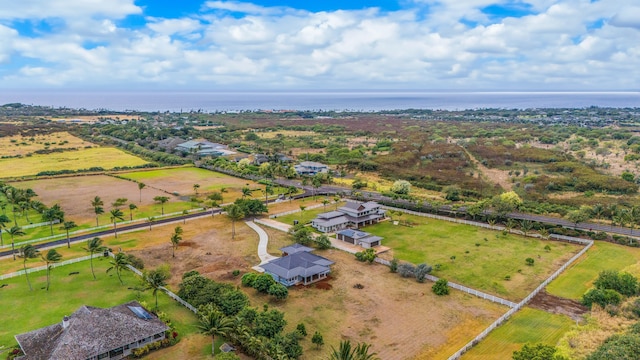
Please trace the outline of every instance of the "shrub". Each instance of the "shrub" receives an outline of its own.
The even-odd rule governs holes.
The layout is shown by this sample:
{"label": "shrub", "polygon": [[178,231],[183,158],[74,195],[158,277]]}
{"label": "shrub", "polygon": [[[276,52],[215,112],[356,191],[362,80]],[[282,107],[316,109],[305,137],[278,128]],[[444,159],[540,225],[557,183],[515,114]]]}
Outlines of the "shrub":
{"label": "shrub", "polygon": [[144,268],[144,264],[142,259],[131,254],[127,254],[127,258],[128,258],[130,264],[134,267],[139,270],[143,270]]}
{"label": "shrub", "polygon": [[440,279],[432,286],[432,290],[436,295],[441,296],[448,295],[449,293],[448,281],[445,279]]}
{"label": "shrub", "polygon": [[268,274],[263,274],[257,275],[257,276],[253,284],[253,288],[260,292],[265,293],[267,293],[272,285],[276,283],[272,276]]}
{"label": "shrub", "polygon": [[628,273],[618,273],[617,271],[609,270],[601,271],[598,277],[594,283],[594,286],[599,289],[603,289],[614,290],[624,296],[632,296],[637,294],[639,287],[637,278]]}
{"label": "shrub", "polygon": [[189,277],[199,275],[201,274],[197,271],[196,270],[192,270],[192,271],[185,272],[182,277],[183,280]]}
{"label": "shrub", "polygon": [[328,236],[323,234],[316,238],[316,240],[315,240],[317,244],[319,249],[323,249],[322,250],[331,248],[331,242],[328,237]]}
{"label": "shrub", "polygon": [[296,328],[296,330],[301,336],[306,337],[307,335],[306,327],[305,327],[304,323],[299,323]]}
{"label": "shrub", "polygon": [[591,289],[584,294],[582,300],[583,305],[591,308],[594,303],[599,305],[604,308],[609,304],[614,305],[619,305],[622,299],[621,295],[617,292],[613,290],[604,289],[599,289]]}
{"label": "shrub", "polygon": [[417,265],[414,271],[414,274],[418,282],[423,283],[425,278],[427,274],[431,272],[432,268],[432,267],[426,264],[422,263],[422,264]]}
{"label": "shrub", "polygon": [[535,264],[535,260],[533,258],[529,257],[525,259],[525,261],[526,265],[531,266],[533,266]]}
{"label": "shrub", "polygon": [[234,270],[233,270],[232,274],[235,278],[236,277],[240,274],[240,270],[236,270],[238,269]]}
{"label": "shrub", "polygon": [[398,271],[398,267],[399,261],[397,258],[393,258],[390,262],[390,270],[392,273],[396,273]]}
{"label": "shrub", "polygon": [[258,274],[254,273],[247,273],[242,276],[241,281],[242,285],[248,287],[253,287]]}
{"label": "shrub", "polygon": [[414,265],[409,263],[403,263],[398,266],[398,270],[397,270],[400,275],[401,276],[405,278],[412,277],[413,277],[415,273],[415,269],[416,269]]}
{"label": "shrub", "polygon": [[269,295],[273,296],[278,300],[285,300],[288,296],[288,291],[287,287],[282,284],[275,282],[277,283],[274,283],[269,287],[267,291]]}

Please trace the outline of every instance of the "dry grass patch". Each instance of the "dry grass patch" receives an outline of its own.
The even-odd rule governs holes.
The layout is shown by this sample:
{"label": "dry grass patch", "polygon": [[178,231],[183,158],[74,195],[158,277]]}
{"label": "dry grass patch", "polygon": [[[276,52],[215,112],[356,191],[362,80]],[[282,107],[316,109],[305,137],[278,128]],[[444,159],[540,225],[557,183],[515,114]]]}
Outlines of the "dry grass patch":
{"label": "dry grass patch", "polygon": [[279,131],[265,132],[255,132],[259,137],[265,139],[271,139],[275,138],[279,135],[286,137],[314,136],[319,134],[312,131],[305,131],[283,130]]}
{"label": "dry grass patch", "polygon": [[32,153],[37,150],[43,150],[47,148],[51,150],[60,149],[79,148],[84,148],[88,146],[97,146],[95,144],[85,141],[66,132],[57,132],[49,134],[30,136],[17,135],[5,137],[0,137],[0,155],[5,156],[25,155]]}

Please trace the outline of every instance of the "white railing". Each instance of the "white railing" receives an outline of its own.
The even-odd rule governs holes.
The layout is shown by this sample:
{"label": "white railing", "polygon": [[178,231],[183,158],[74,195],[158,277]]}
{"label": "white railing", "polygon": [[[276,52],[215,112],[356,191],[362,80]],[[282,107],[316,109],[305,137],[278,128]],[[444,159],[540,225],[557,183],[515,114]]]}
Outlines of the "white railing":
{"label": "white railing", "polygon": [[[53,268],[55,268],[66,265],[88,260],[91,258],[91,255],[81,257],[72,259],[56,263],[52,263],[50,266]],[[25,274],[25,270],[21,270],[16,272],[2,275],[0,275],[0,280],[2,280],[20,276]],[[48,266],[45,265],[32,268],[27,268],[26,273],[31,273],[46,270]],[[100,255],[94,253],[93,257],[99,257]]]}
{"label": "white railing", "polygon": [[[42,222],[40,223],[30,224],[22,226],[20,227],[23,229],[28,229],[45,226],[50,226],[50,222]],[[57,220],[53,221],[53,224],[58,224],[60,221],[56,219]]]}
{"label": "white railing", "polygon": [[[299,209],[295,209],[293,210],[292,210],[280,213],[270,215],[269,218],[273,219],[278,217],[288,215],[297,213],[302,211]],[[317,205],[312,205],[305,208],[305,210],[310,210],[325,206],[326,205],[320,204],[315,204]]]}

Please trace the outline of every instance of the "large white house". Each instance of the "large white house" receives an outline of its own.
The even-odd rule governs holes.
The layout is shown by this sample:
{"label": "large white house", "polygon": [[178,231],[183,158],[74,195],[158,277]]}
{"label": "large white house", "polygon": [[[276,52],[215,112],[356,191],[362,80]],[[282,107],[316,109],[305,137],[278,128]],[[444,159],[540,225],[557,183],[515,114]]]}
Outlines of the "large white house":
{"label": "large white house", "polygon": [[340,208],[336,211],[332,211],[319,214],[312,222],[313,227],[322,232],[333,232],[348,228],[353,228],[357,229],[363,226],[376,223],[385,217],[385,212],[378,203],[371,201],[363,203],[347,201],[346,205]]}
{"label": "large white house", "polygon": [[203,139],[199,139],[197,140],[190,140],[179,144],[175,147],[175,151],[176,150],[192,154],[196,154],[200,156],[216,156],[231,155],[236,153],[228,149],[226,145],[215,143],[213,143]]}
{"label": "large white house", "polygon": [[321,163],[310,161],[303,161],[294,167],[295,171],[300,175],[313,176],[319,173],[326,173],[329,169],[327,165]]}

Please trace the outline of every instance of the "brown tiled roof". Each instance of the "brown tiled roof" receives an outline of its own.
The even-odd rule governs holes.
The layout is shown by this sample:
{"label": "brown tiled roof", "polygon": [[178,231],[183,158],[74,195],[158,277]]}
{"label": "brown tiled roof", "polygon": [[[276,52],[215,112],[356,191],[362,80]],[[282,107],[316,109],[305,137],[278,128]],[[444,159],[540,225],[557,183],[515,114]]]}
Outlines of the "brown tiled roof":
{"label": "brown tiled roof", "polygon": [[83,306],[69,316],[68,325],[63,327],[62,321],[53,325],[15,336],[25,355],[22,359],[35,360],[48,359],[61,360],[85,359],[169,330],[167,326],[154,315],[151,315],[151,319],[141,319],[127,306],[142,307],[136,300],[128,303],[105,309],[87,306]]}

